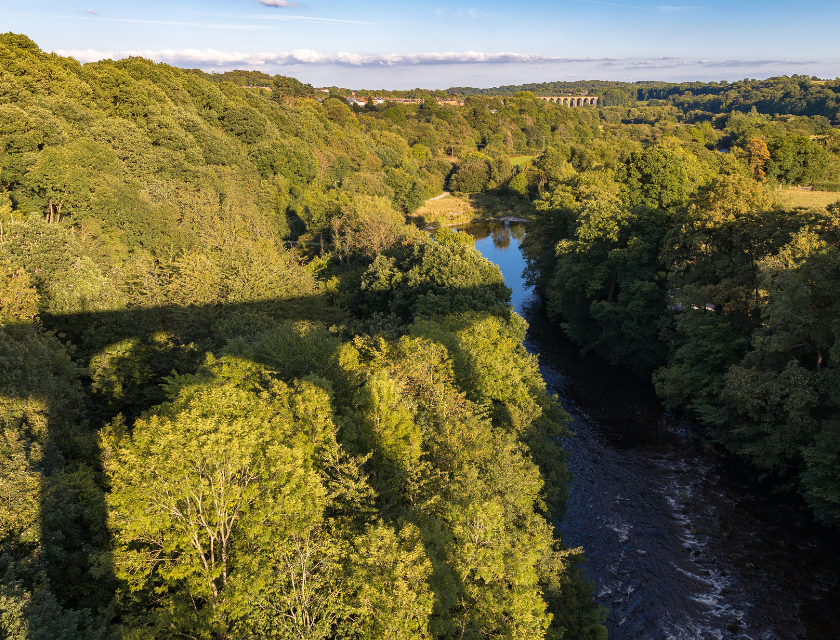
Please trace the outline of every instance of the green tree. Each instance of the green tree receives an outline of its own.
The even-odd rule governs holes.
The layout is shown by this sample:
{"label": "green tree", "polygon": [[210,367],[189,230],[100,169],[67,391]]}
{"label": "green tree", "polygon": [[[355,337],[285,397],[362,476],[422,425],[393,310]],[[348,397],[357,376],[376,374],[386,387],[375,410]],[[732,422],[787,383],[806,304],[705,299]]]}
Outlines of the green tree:
{"label": "green tree", "polygon": [[382,251],[400,244],[407,244],[416,239],[414,228],[406,225],[404,217],[395,211],[390,200],[384,197],[357,195],[352,202],[342,207],[340,216],[333,218],[330,224],[335,251],[343,261],[355,252],[359,252],[372,259]]}
{"label": "green tree", "polygon": [[[117,545],[114,561],[117,573],[140,598],[134,624],[148,625],[150,635],[188,633],[203,636],[236,634],[240,626],[306,627],[307,637],[321,637],[344,610],[328,579],[310,586],[301,575],[321,567],[328,578],[342,558],[342,544],[324,529],[324,508],[338,497],[329,490],[329,467],[342,461],[326,392],[311,382],[300,383],[294,390],[270,378],[262,368],[229,358],[216,362],[209,358],[206,371],[169,382],[172,401],[150,416],[136,422],[130,433],[117,422],[106,434],[107,466],[112,489],[108,500]],[[141,596],[152,597],[161,604],[146,609]],[[279,581],[291,587],[289,593],[272,587]]]}
{"label": "green tree", "polygon": [[831,439],[839,414],[835,389],[837,370],[835,357],[838,329],[836,319],[840,302],[840,256],[837,249],[807,227],[778,253],[762,260],[760,275],[762,286],[768,293],[767,303],[762,309],[762,326],[753,333],[754,350],[728,372],[721,396],[730,417],[729,424],[719,426],[714,433],[731,449],[747,455],[760,469],[781,474],[799,473],[802,478],[802,489],[818,516],[828,522],[840,522],[840,502],[836,493],[840,469],[836,461],[836,447]]}
{"label": "green tree", "polygon": [[767,173],[769,177],[785,184],[801,185],[810,183],[823,177],[828,165],[828,156],[825,150],[806,136],[783,136],[772,140],[769,145],[770,157],[767,161]]}
{"label": "green tree", "polygon": [[467,234],[445,230],[436,234],[434,238],[405,249],[395,250],[392,257],[386,252],[377,257],[362,277],[361,289],[356,302],[357,308],[363,313],[395,313],[400,319],[410,319],[417,315],[434,315],[468,309],[504,310],[510,299],[510,294],[497,267],[481,256]]}
{"label": "green tree", "polygon": [[31,285],[31,281],[28,275],[22,267],[14,268],[10,259],[0,260],[0,324],[16,321],[32,320],[38,314],[39,300],[37,290]]}
{"label": "green tree", "polygon": [[665,273],[658,263],[659,250],[670,221],[665,211],[637,207],[629,210],[614,196],[610,199],[587,200],[573,208],[576,219],[570,223],[567,235],[556,244],[551,278],[545,285],[549,313],[564,321],[564,330],[586,350],[593,349],[617,361],[627,362],[643,369],[655,368],[664,356],[664,347],[658,339],[657,323],[665,309]]}
{"label": "green tree", "polygon": [[472,153],[459,162],[451,179],[450,188],[455,191],[466,192],[482,192],[486,190],[491,177],[490,164],[490,160],[482,154],[476,153]]}
{"label": "green tree", "polygon": [[433,607],[434,596],[427,583],[432,570],[432,565],[425,553],[421,532],[415,525],[407,524],[398,532],[382,523],[369,528],[364,534],[356,539],[352,556],[353,575],[351,579],[356,591],[355,604],[361,622],[359,636],[365,638],[382,638],[390,640],[405,640],[430,637],[428,623]]}
{"label": "green tree", "polygon": [[630,206],[641,206],[671,210],[684,205],[688,197],[687,177],[684,166],[677,154],[660,146],[653,146],[639,152],[633,152],[617,172],[617,180],[622,184],[627,202]]}
{"label": "green tree", "polygon": [[95,464],[95,440],[82,422],[83,394],[79,369],[72,361],[65,346],[49,333],[37,333],[30,325],[0,326],[0,501],[4,506],[0,515],[0,627],[11,638],[42,637],[101,637],[107,622],[109,600],[107,571],[99,571],[95,558],[108,549],[102,491],[96,486],[91,466]]}

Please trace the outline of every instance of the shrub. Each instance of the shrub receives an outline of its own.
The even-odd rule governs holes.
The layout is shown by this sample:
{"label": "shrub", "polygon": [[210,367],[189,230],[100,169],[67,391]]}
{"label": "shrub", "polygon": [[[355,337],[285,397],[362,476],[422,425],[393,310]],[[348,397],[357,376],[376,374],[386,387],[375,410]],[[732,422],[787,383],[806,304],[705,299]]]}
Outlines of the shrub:
{"label": "shrub", "polygon": [[834,181],[832,182],[826,181],[822,182],[814,182],[812,186],[814,191],[836,192],[840,192],[840,181]]}

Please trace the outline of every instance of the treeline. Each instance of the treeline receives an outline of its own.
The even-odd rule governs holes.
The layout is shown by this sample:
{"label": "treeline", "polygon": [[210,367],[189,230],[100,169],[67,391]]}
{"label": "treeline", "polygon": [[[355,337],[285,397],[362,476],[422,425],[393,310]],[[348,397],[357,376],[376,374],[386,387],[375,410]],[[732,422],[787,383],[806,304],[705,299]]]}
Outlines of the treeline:
{"label": "treeline", "polygon": [[[591,80],[580,81],[563,81],[536,83],[529,83],[518,85],[506,85],[489,88],[459,87],[450,87],[447,92],[465,96],[474,95],[508,97],[520,92],[528,91],[537,96],[555,96],[572,94],[576,95],[587,92],[593,95],[604,96],[609,91],[619,90],[628,97],[636,95],[636,91],[651,87],[658,87],[663,83],[656,81],[640,81],[633,83],[617,81]],[[606,106],[614,106],[612,103]]]}
{"label": "treeline", "polygon": [[630,83],[614,81],[587,81],[539,83],[503,86],[486,89],[455,87],[447,91],[461,95],[512,96],[521,91],[530,91],[539,96],[577,94],[584,91],[599,96],[601,106],[634,106],[641,101],[652,106],[673,105],[685,114],[695,111],[718,115],[735,111],[749,112],[753,107],[760,113],[772,115],[822,116],[833,121],[840,121],[840,80],[819,80],[810,76],[794,75],[768,78],[764,80],[671,83],[652,81],[642,81]]}
{"label": "treeline", "polygon": [[[18,217],[38,212],[54,222],[69,220],[90,242],[97,242],[103,263],[111,266],[140,249],[156,256],[165,245],[170,256],[203,245],[218,243],[226,233],[240,233],[246,227],[262,238],[284,239],[328,234],[333,219],[354,218],[357,199],[377,199],[387,211],[413,211],[426,197],[440,192],[452,163],[433,157],[429,147],[413,150],[407,135],[388,118],[372,117],[360,120],[344,101],[329,98],[323,102],[246,90],[226,81],[208,82],[201,76],[136,58],[81,66],[71,59],[43,56],[34,44],[24,41],[5,53],[3,71],[10,92],[19,92],[3,105],[2,121],[4,129],[3,204]],[[437,131],[458,141],[468,136],[468,126],[456,117],[451,127],[442,119]],[[233,217],[241,217],[244,224],[234,224]]]}
{"label": "treeline", "polygon": [[285,97],[314,97],[316,93],[315,89],[308,83],[304,84],[295,78],[277,74],[273,76],[257,71],[236,70],[219,73],[207,73],[199,69],[190,69],[185,71],[199,76],[206,80],[214,82],[228,82],[241,87],[260,87],[272,91],[274,100]]}
{"label": "treeline", "polygon": [[568,435],[568,417],[546,390],[535,361],[521,346],[526,324],[513,311],[499,270],[478,254],[467,235],[443,231],[432,238],[405,224],[404,214],[441,188],[452,164],[442,155],[447,141],[476,150],[476,133],[458,111],[444,108],[354,113],[345,102],[270,95],[137,58],[88,64],[41,52],[28,38],[8,33],[0,37],[0,636],[22,640],[33,638],[604,638],[602,617],[581,574],[582,551],[565,549],[553,524],[564,512],[568,474],[560,439]]}
{"label": "treeline", "polygon": [[[360,89],[355,91],[357,96],[373,96],[385,98],[399,98],[416,99],[421,100],[429,97],[441,100],[448,100],[453,94],[449,91],[414,88],[416,89],[404,90],[382,89]],[[341,92],[349,95],[350,91],[345,89]]]}
{"label": "treeline", "polygon": [[[541,197],[550,183],[580,172],[596,170],[615,172],[629,155],[652,145],[672,147],[691,158],[688,173],[699,184],[720,158],[719,148],[775,188],[781,185],[832,185],[840,181],[840,132],[821,117],[792,116],[775,118],[752,110],[747,113],[735,111],[709,118],[692,111],[696,119],[684,117],[674,106],[654,107],[570,108],[547,105],[526,91],[512,98],[468,97],[460,111],[473,132],[480,151],[463,152],[449,181],[454,189],[468,192],[490,190],[531,200]],[[534,155],[533,159],[513,169],[504,165],[510,152]]]}
{"label": "treeline", "polygon": [[651,376],[666,405],[704,423],[710,438],[747,459],[781,488],[799,490],[821,521],[840,525],[840,324],[840,201],[827,207],[785,205],[773,183],[809,180],[837,171],[837,130],[810,136],[789,132],[766,116],[732,113],[722,134],[734,143],[727,154],[713,152],[701,143],[700,127],[683,128],[683,136],[668,135],[643,148],[607,153],[592,145],[592,164],[576,162],[573,147],[554,146],[535,161],[534,217],[524,244],[530,281],[543,293],[549,313],[585,351],[593,351]]}
{"label": "treeline", "polygon": [[755,108],[759,113],[775,115],[822,116],[832,121],[840,121],[840,79],[828,80],[818,80],[809,76],[795,75],[758,80],[745,79],[737,82],[702,83],[694,82],[639,88],[636,93],[637,100],[666,100],[684,112],[701,111],[717,114],[733,111],[747,112]]}
{"label": "treeline", "polygon": [[[447,179],[452,190],[469,193],[490,191],[512,203],[528,202],[539,197],[549,183],[564,173],[596,169],[615,170],[628,154],[654,144],[684,146],[708,162],[719,148],[761,173],[770,185],[811,185],[830,190],[840,183],[840,135],[822,116],[770,116],[753,109],[746,113],[734,111],[716,116],[695,111],[684,114],[674,106],[571,108],[545,103],[527,91],[508,98],[468,96],[460,108],[442,106],[431,100],[413,106],[393,103],[353,109],[362,121],[390,122],[394,129],[414,143],[412,154],[451,154],[458,157]],[[530,160],[515,167],[509,163],[512,155],[530,155]],[[690,170],[703,173],[702,163]]]}

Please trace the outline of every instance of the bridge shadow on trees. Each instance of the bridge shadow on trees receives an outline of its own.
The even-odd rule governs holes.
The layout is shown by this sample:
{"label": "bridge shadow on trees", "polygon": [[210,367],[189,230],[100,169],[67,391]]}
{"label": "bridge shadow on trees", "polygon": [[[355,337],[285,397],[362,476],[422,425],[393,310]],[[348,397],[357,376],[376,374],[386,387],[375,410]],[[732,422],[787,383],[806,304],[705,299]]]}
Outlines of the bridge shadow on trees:
{"label": "bridge shadow on trees", "polygon": [[15,638],[108,638],[120,619],[117,597],[121,585],[114,575],[105,495],[108,487],[99,435],[102,428],[113,422],[127,425],[168,398],[164,387],[169,376],[196,373],[210,353],[220,354],[231,340],[245,341],[281,323],[306,321],[330,324],[347,320],[349,315],[328,304],[323,296],[307,296],[233,304],[152,307],[41,316],[36,324],[22,322],[0,325],[0,456],[5,457],[0,469],[3,502],[0,522],[0,628]]}
{"label": "bridge shadow on trees", "polygon": [[[365,273],[363,284],[345,311],[329,303],[327,296],[312,294],[252,302],[142,308],[46,315],[37,322],[0,326],[0,401],[3,423],[2,453],[10,462],[0,472],[9,509],[0,517],[2,626],[18,634],[11,637],[124,637],[129,629],[143,628],[154,637],[190,635],[196,629],[213,629],[212,637],[232,637],[231,623],[201,618],[216,610],[208,603],[181,614],[170,588],[168,606],[159,577],[141,593],[134,593],[116,571],[113,516],[107,495],[113,491],[114,439],[165,414],[164,403],[183,402],[172,388],[222,371],[211,363],[228,358],[229,389],[235,394],[238,375],[263,381],[251,419],[259,429],[260,411],[277,400],[270,389],[285,388],[295,421],[316,424],[306,412],[326,401],[327,422],[343,411],[335,436],[350,453],[329,468],[347,495],[334,500],[324,513],[338,522],[368,521],[372,509],[399,534],[388,551],[361,525],[352,553],[363,554],[361,544],[375,545],[365,553],[399,554],[416,560],[417,575],[426,575],[436,593],[447,593],[459,580],[447,562],[434,561],[440,534],[406,502],[427,463],[418,457],[425,444],[388,378],[369,373],[390,359],[390,375],[405,375],[403,385],[416,385],[417,402],[450,403],[441,415],[462,412],[463,425],[485,439],[481,455],[511,455],[517,439],[528,445],[545,479],[554,483],[542,497],[523,497],[534,516],[516,515],[521,528],[547,506],[559,513],[565,498],[565,465],[556,436],[566,432],[562,418],[526,375],[538,375],[535,365],[490,352],[494,340],[514,350],[524,334],[508,305],[510,293],[497,270],[478,262],[444,280],[400,278],[397,274],[410,271],[411,255],[379,256]],[[553,615],[557,606],[587,609],[594,629],[600,629],[587,589],[577,573],[578,555],[552,549],[549,535],[539,581]],[[545,404],[543,427],[528,426],[514,400],[488,397],[509,390],[481,391],[489,384],[478,368],[500,364],[520,369],[521,387],[530,389],[529,412]],[[406,604],[406,611],[424,610],[440,636],[473,622],[452,603],[426,595],[422,601]],[[483,322],[487,325],[469,335],[499,362],[478,365],[466,355],[446,366],[446,347],[454,350],[460,334]],[[390,421],[398,439],[389,444],[367,430],[367,409]],[[424,390],[424,378],[437,376],[453,365],[459,378],[447,392],[439,380]],[[349,368],[337,365],[339,350],[351,344],[363,360]],[[330,636],[341,636],[341,613],[332,613]],[[448,248],[471,255],[473,246],[457,241]],[[243,638],[278,632],[278,628],[251,630]],[[380,588],[376,574],[353,577]],[[500,466],[507,470],[529,461],[516,459]],[[324,435],[307,436],[316,450]],[[513,594],[504,587],[495,597],[505,600]],[[493,435],[493,422],[511,424]],[[447,487],[432,490],[446,496]],[[526,527],[544,527],[536,520]],[[152,623],[148,611],[158,610]]]}
{"label": "bridge shadow on trees", "polygon": [[43,319],[43,325],[74,346],[74,360],[86,367],[90,398],[100,425],[121,412],[129,422],[142,412],[162,401],[166,395],[160,387],[163,379],[174,372],[187,373],[195,371],[207,354],[220,352],[228,342],[237,338],[247,340],[283,322],[298,321],[320,322],[328,326],[349,320],[349,314],[328,304],[324,296],[313,294],[289,298],[249,302],[182,306],[174,305],[113,311],[104,311],[48,316]]}

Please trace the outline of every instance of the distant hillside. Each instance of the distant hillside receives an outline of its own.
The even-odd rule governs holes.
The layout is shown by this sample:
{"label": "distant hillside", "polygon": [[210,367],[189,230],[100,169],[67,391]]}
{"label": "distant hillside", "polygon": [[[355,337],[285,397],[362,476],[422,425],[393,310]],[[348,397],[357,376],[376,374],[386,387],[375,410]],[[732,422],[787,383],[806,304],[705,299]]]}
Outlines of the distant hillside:
{"label": "distant hillside", "polygon": [[745,80],[734,82],[696,82],[674,83],[643,81],[631,83],[593,80],[572,82],[554,82],[511,85],[482,89],[467,87],[452,87],[447,92],[463,95],[486,95],[507,96],[522,91],[530,91],[537,96],[557,95],[586,92],[602,97],[601,106],[628,105],[637,101],[664,100],[685,112],[700,111],[718,114],[733,111],[750,111],[754,106],[759,113],[822,116],[832,121],[840,121],[840,79],[823,81],[813,77],[796,75],[769,78],[765,80]]}
{"label": "distant hillside", "polygon": [[527,83],[519,85],[507,85],[483,89],[471,87],[450,87],[446,92],[462,95],[512,96],[521,91],[529,91],[538,96],[548,96],[568,94],[578,94],[585,91],[590,93],[601,94],[610,89],[619,89],[629,94],[635,93],[638,88],[659,87],[662,83],[654,81],[644,81],[636,83],[629,83],[617,81],[587,80],[570,82],[561,81],[538,83]]}
{"label": "distant hillside", "polygon": [[196,75],[213,82],[230,82],[238,86],[267,88],[277,94],[295,97],[312,97],[316,92],[310,84],[305,84],[292,77],[277,75],[271,76],[259,71],[234,70],[222,73],[207,73],[199,69],[183,69],[183,71]]}

